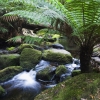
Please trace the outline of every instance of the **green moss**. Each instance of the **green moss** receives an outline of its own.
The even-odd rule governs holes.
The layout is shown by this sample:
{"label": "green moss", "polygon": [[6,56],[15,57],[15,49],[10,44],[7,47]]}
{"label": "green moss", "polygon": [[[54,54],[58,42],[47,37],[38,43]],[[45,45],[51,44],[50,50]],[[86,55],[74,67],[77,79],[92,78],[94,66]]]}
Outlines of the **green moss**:
{"label": "green moss", "polygon": [[11,78],[15,75],[22,71],[23,70],[21,66],[10,66],[1,70],[0,71],[0,82],[6,81],[7,80]]}
{"label": "green moss", "polygon": [[4,91],[3,87],[0,86],[0,96],[4,96],[2,95],[5,93],[5,89]]}
{"label": "green moss", "polygon": [[20,57],[20,66],[21,66],[25,69],[29,68],[33,68],[34,66],[35,65],[40,61],[42,56],[42,52],[38,50],[29,48],[27,48],[23,49],[23,50]]}
{"label": "green moss", "polygon": [[19,53],[21,53],[24,48],[33,48],[31,44],[21,44],[18,48]]}
{"label": "green moss", "polygon": [[18,66],[19,65],[19,61],[20,55],[18,54],[3,54],[5,55],[0,55],[0,69],[2,69],[9,66]]}
{"label": "green moss", "polygon": [[72,58],[71,54],[65,54],[57,52],[53,52],[52,49],[50,50],[45,50],[43,54],[43,58],[46,60],[57,62],[66,63],[71,63],[72,62]]}
{"label": "green moss", "polygon": [[37,71],[37,75],[36,78],[39,79],[46,80],[50,80],[51,79],[50,72],[50,68],[48,67],[44,69],[39,71],[38,73]]}
{"label": "green moss", "polygon": [[49,66],[45,68],[44,69],[37,72],[36,78],[38,79],[47,80],[51,80],[52,76],[50,73],[51,73],[52,69],[52,68],[53,67]]}
{"label": "green moss", "polygon": [[14,47],[8,47],[7,50],[10,51],[14,50],[16,48]]}
{"label": "green moss", "polygon": [[63,65],[59,65],[56,69],[56,75],[59,76],[65,73],[66,73],[66,67]]}
{"label": "green moss", "polygon": [[99,100],[100,88],[100,73],[87,73],[85,74],[81,74],[77,76],[71,78],[59,84],[53,88],[48,89],[39,94],[34,100],[81,100],[81,98],[83,98],[89,100]]}
{"label": "green moss", "polygon": [[81,74],[81,70],[73,70],[72,75],[73,76],[75,76]]}

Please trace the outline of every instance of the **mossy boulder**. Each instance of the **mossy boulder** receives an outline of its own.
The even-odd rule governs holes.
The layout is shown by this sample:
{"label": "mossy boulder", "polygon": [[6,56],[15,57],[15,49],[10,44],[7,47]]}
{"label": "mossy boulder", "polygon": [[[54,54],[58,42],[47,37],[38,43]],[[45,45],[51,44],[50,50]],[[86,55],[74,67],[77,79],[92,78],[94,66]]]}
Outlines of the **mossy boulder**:
{"label": "mossy boulder", "polygon": [[34,68],[36,64],[40,61],[42,56],[42,52],[38,50],[30,48],[24,48],[22,52],[21,51],[20,60],[20,66],[21,66],[25,69],[29,69]]}
{"label": "mossy boulder", "polygon": [[36,77],[38,79],[40,79],[46,81],[48,80],[49,82],[53,76],[53,75],[55,71],[54,69],[56,69],[56,68],[52,66],[48,66],[42,70],[38,71]]}
{"label": "mossy boulder", "polygon": [[61,75],[66,73],[67,71],[66,67],[64,65],[60,65],[56,68],[56,72],[55,72],[57,76],[61,76]]}
{"label": "mossy boulder", "polygon": [[4,95],[6,93],[5,89],[1,86],[0,87],[0,97]]}
{"label": "mossy boulder", "polygon": [[36,97],[34,100],[99,100],[100,96],[100,73],[83,73],[85,74],[81,74],[66,80],[67,81],[64,81],[60,83],[54,87],[46,90],[42,92],[38,95]]}
{"label": "mossy boulder", "polygon": [[33,48],[31,44],[21,44],[18,48],[18,52],[21,53],[24,48]]}
{"label": "mossy boulder", "polygon": [[19,62],[20,56],[19,54],[2,54],[4,55],[0,55],[0,69],[2,69],[9,66],[19,66]]}
{"label": "mossy boulder", "polygon": [[71,53],[65,50],[61,49],[47,49],[49,50],[44,50],[43,54],[43,58],[46,60],[47,60],[60,63],[71,63],[72,61],[72,57]]}
{"label": "mossy boulder", "polygon": [[22,72],[23,68],[20,66],[10,66],[5,68],[1,70],[0,71],[0,82],[3,82],[8,80],[9,79],[10,79],[17,74],[21,72]]}
{"label": "mossy boulder", "polygon": [[72,73],[72,77],[76,76],[77,75],[81,74],[81,70],[73,70]]}

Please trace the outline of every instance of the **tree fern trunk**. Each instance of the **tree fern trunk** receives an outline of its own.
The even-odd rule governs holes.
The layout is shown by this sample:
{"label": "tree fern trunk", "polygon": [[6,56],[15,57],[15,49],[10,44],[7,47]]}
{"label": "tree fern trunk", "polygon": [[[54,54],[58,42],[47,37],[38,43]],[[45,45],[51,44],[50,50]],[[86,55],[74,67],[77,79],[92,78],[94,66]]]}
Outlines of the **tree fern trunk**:
{"label": "tree fern trunk", "polygon": [[87,73],[91,71],[91,67],[89,66],[91,58],[91,57],[93,50],[93,46],[92,48],[88,45],[82,45],[80,49],[80,59],[81,67],[80,65],[81,69],[82,74],[83,73]]}

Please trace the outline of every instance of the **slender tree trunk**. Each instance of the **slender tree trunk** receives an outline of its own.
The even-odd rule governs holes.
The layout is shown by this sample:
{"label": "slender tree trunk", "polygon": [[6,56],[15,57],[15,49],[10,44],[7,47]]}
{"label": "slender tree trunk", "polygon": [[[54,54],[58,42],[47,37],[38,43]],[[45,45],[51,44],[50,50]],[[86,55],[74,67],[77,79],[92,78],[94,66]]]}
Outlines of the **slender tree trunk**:
{"label": "slender tree trunk", "polygon": [[82,74],[83,73],[87,73],[91,71],[91,67],[89,66],[90,64],[91,56],[93,52],[93,47],[91,47],[88,45],[82,45],[80,49],[80,59],[81,67],[80,65],[81,69]]}

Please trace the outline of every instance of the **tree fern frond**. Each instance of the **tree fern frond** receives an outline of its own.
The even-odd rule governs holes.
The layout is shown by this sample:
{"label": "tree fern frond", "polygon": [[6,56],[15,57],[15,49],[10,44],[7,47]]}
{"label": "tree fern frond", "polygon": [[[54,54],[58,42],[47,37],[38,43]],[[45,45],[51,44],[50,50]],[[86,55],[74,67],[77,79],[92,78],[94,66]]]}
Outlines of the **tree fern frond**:
{"label": "tree fern frond", "polygon": [[17,36],[9,39],[6,41],[14,42],[18,42],[20,39],[21,41],[20,42],[23,41],[21,42],[32,44],[35,42],[39,42],[38,43],[40,42],[42,38],[30,36],[28,35],[24,35],[26,36]]}
{"label": "tree fern frond", "polygon": [[0,32],[2,33],[4,33],[9,32],[7,31],[9,30],[4,27],[0,26]]}

